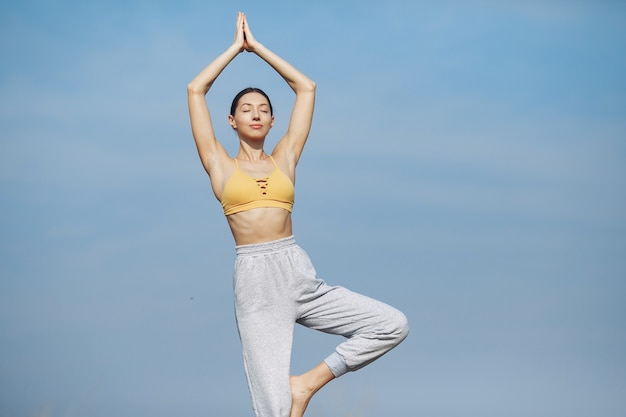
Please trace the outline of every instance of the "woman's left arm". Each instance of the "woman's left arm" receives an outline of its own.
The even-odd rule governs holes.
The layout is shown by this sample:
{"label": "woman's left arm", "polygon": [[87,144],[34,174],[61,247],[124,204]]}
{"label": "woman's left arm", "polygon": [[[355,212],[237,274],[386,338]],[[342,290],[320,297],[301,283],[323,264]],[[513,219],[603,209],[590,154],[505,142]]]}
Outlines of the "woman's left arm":
{"label": "woman's left arm", "polygon": [[315,90],[316,86],[314,82],[286,61],[255,40],[244,15],[244,32],[245,36],[244,49],[249,52],[253,52],[275,69],[278,73],[288,84],[295,93],[296,97],[286,134],[276,145],[273,154],[284,154],[291,168],[294,169],[299,159],[309,134],[312,122],[315,99]]}

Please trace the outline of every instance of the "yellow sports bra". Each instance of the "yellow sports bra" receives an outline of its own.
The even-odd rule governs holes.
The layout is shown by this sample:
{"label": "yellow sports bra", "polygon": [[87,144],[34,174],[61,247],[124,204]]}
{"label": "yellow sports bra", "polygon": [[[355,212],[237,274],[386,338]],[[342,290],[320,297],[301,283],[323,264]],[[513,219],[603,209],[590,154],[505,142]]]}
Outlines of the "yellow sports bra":
{"label": "yellow sports bra", "polygon": [[254,178],[246,174],[240,170],[237,159],[235,159],[236,169],[232,176],[228,180],[225,185],[220,199],[224,212],[226,216],[255,208],[268,207],[282,208],[292,213],[295,194],[294,185],[289,177],[278,168],[273,158],[269,156],[274,166],[274,170],[268,177],[262,178]]}

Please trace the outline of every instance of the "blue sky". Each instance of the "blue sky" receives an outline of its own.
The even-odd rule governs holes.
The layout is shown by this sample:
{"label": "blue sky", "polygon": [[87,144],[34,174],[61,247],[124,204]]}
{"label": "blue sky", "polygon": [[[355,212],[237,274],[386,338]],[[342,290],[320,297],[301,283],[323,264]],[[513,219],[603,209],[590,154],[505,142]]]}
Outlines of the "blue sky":
{"label": "blue sky", "polygon": [[[623,417],[626,413],[626,113],[626,6],[620,2],[511,1],[427,2],[207,2],[193,1],[63,2],[23,1],[0,5],[0,337],[0,417],[252,416],[232,309],[233,240],[195,152],[188,122],[185,86],[197,72],[230,44],[237,10],[245,10],[255,37],[317,81],[318,95],[314,125],[298,171],[294,232],[323,278],[390,303],[408,314],[412,334],[398,349],[367,368],[333,382],[314,399],[306,416],[553,417]],[[285,83],[255,56],[242,53],[220,77],[208,97],[218,136],[232,153],[238,142],[225,121],[232,96],[244,86],[260,86],[272,96],[277,118],[268,149],[285,128],[293,97]],[[293,359],[293,373],[300,373],[324,359],[338,339],[297,328]]]}

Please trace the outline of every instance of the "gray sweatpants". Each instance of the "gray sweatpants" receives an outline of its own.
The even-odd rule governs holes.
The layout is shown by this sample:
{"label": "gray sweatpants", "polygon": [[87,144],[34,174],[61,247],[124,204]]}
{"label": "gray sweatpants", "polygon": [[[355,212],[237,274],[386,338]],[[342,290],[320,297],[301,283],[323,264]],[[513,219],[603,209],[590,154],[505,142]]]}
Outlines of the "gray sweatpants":
{"label": "gray sweatpants", "polygon": [[365,366],[398,345],[408,335],[408,322],[403,313],[383,303],[336,286],[330,286],[316,276],[315,270],[308,256],[296,243],[294,237],[290,237],[266,243],[237,246],[234,276],[235,312],[243,353],[244,365],[256,417],[288,417],[291,409],[290,366],[294,326],[296,322],[307,327],[346,338],[325,361],[332,373],[337,377]]}

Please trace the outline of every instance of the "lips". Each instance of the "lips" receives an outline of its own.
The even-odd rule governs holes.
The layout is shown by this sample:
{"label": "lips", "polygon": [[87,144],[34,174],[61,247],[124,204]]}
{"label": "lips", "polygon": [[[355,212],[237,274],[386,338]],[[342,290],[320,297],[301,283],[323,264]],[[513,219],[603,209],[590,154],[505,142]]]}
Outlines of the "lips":
{"label": "lips", "polygon": [[253,124],[249,125],[251,127],[249,128],[256,129],[260,129],[264,126],[261,124]]}

